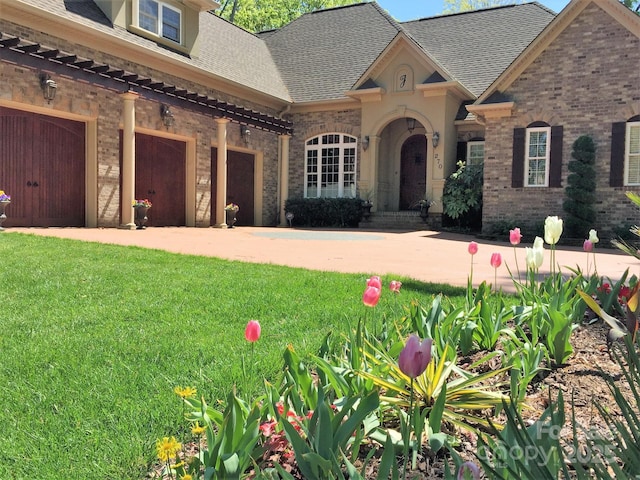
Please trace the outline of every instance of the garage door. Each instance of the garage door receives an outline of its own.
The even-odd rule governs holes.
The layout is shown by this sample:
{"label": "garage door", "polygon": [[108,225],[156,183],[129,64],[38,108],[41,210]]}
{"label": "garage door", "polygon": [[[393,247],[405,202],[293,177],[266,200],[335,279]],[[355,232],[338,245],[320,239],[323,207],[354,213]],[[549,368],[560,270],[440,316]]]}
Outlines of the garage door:
{"label": "garage door", "polygon": [[[228,150],[227,155],[227,203],[234,203],[239,205],[240,209],[237,215],[237,221],[236,226],[254,226],[254,155],[245,153]],[[216,199],[217,154],[217,148],[213,147],[211,151],[212,180],[211,225],[215,225]]]}
{"label": "garage door", "polygon": [[8,217],[3,226],[85,226],[85,123],[0,107],[0,188],[12,197],[12,201],[6,212]]}
{"label": "garage door", "polygon": [[135,198],[140,199],[148,198],[152,202],[152,206],[147,215],[148,219],[147,226],[184,226],[186,222],[186,190],[186,143],[184,142],[141,134],[136,134]]}

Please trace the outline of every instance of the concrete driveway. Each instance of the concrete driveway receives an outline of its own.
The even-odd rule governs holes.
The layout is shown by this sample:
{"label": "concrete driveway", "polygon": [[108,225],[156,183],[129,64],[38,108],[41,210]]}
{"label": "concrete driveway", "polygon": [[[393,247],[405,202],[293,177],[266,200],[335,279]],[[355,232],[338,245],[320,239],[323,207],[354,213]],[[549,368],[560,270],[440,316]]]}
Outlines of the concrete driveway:
{"label": "concrete driveway", "polygon": [[[398,275],[424,281],[445,283],[458,286],[466,286],[472,259],[467,250],[468,243],[474,239],[479,245],[479,251],[473,258],[473,282],[476,286],[480,281],[494,282],[494,270],[490,265],[490,257],[495,251],[502,254],[503,264],[497,271],[497,283],[507,291],[514,290],[507,266],[515,276],[517,271],[514,249],[509,243],[485,241],[469,236],[425,230],[405,232],[349,230],[312,230],[292,228],[240,227],[229,229],[174,227],[151,228],[144,230],[124,230],[113,228],[8,228],[4,235],[15,232],[121,245],[132,245],[179,253],[217,257],[236,261],[274,264],[318,270],[383,276],[386,282]],[[640,262],[616,250],[596,247],[596,264],[599,274],[616,281],[628,268],[631,274],[640,275]],[[581,248],[561,247],[556,252],[556,261],[567,274],[567,267],[587,269],[587,255]],[[520,270],[525,266],[525,243],[515,249]],[[541,273],[549,272],[550,253],[546,244],[545,258]],[[593,255],[589,258],[590,272],[593,272]]]}

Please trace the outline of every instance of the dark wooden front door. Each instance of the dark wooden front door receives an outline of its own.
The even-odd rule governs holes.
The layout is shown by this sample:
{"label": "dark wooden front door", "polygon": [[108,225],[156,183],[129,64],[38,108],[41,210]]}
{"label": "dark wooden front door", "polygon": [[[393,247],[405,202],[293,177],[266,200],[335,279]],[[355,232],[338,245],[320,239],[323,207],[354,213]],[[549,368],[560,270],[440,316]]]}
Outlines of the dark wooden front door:
{"label": "dark wooden front door", "polygon": [[416,207],[418,201],[424,198],[426,190],[426,139],[424,135],[413,135],[404,142],[401,151],[400,190],[400,199],[399,206],[400,210],[407,210]]}
{"label": "dark wooden front door", "polygon": [[11,204],[7,209],[7,219],[3,226],[85,226],[85,123],[0,107],[0,188],[13,198]]}
{"label": "dark wooden front door", "polygon": [[[254,155],[245,153],[228,150],[227,154],[227,199],[226,203],[236,203],[240,208],[237,216],[236,226],[254,226]],[[211,219],[212,226],[216,223],[215,213],[216,209],[216,188],[217,166],[217,148],[213,147],[211,151],[212,184]]]}
{"label": "dark wooden front door", "polygon": [[148,212],[148,226],[184,226],[186,222],[186,146],[185,142],[136,133],[135,188],[135,199],[149,199],[152,203],[152,207]]}

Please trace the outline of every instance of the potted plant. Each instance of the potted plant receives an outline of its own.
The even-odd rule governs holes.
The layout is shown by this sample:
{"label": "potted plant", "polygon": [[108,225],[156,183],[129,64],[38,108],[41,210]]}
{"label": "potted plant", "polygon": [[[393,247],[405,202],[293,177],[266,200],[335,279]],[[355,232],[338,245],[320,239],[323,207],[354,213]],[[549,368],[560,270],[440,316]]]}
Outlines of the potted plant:
{"label": "potted plant", "polygon": [[418,204],[420,208],[420,217],[426,222],[428,215],[429,208],[435,203],[434,201],[427,199],[421,199],[418,203]]}
{"label": "potted plant", "polygon": [[363,193],[361,208],[362,206],[362,215],[365,220],[368,220],[371,214],[371,209],[373,205],[373,195],[371,190],[367,190],[367,191]]}
{"label": "potted plant", "polygon": [[148,209],[151,208],[152,204],[148,199],[137,199],[133,201],[132,206],[134,209],[134,219],[137,229],[145,229],[147,220],[148,220],[147,215]]}
{"label": "potted plant", "polygon": [[226,223],[228,227],[229,228],[233,228],[233,227],[236,222],[236,215],[239,210],[239,206],[234,203],[230,203],[225,206],[226,218]]}
{"label": "potted plant", "polygon": [[3,190],[0,190],[0,231],[3,231],[4,229],[2,225],[6,219],[5,208],[10,204],[11,198],[10,196],[6,194]]}

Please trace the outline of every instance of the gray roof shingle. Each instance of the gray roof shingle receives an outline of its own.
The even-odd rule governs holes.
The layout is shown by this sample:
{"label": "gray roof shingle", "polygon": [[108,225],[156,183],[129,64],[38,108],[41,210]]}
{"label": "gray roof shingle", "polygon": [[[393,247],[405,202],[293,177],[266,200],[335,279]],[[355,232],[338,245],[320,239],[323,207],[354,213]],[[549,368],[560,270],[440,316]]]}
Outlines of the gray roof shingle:
{"label": "gray roof shingle", "polygon": [[53,15],[57,15],[123,40],[159,53],[178,61],[213,73],[218,76],[230,81],[280,99],[290,101],[290,97],[287,89],[264,41],[258,37],[214,15],[205,12],[200,15],[200,31],[202,39],[199,57],[192,58],[159,45],[153,41],[127,31],[127,30],[111,24],[93,0],[17,0],[47,11]]}
{"label": "gray roof shingle", "polygon": [[324,10],[303,15],[289,24],[274,32],[270,32],[264,38],[295,102],[320,101],[345,97],[344,92],[350,89],[395,37],[400,32],[400,26],[374,3],[361,3],[355,5]]}
{"label": "gray roof shingle", "polygon": [[536,2],[492,8],[475,11],[435,17],[402,23],[402,27],[460,82],[476,96],[482,94],[493,82],[539,34],[555,17],[554,13]]}

